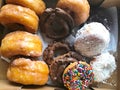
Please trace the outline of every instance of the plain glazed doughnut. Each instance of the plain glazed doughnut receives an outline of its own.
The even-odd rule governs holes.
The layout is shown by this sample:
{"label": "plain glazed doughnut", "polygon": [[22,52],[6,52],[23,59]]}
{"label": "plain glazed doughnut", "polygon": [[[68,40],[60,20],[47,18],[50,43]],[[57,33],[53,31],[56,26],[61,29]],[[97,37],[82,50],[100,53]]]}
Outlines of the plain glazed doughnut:
{"label": "plain glazed doughnut", "polygon": [[2,39],[1,46],[1,55],[4,57],[11,58],[11,57],[20,55],[34,57],[38,57],[42,55],[42,43],[40,39],[37,35],[24,31],[14,31],[16,32],[12,32],[8,34]]}
{"label": "plain glazed doughnut", "polygon": [[47,64],[43,61],[38,61],[34,60],[36,61],[31,61],[30,59],[22,58],[17,58],[19,59],[15,59],[12,63],[11,61],[9,68],[8,66],[7,75],[8,80],[12,81],[13,82],[19,83],[25,85],[42,85],[46,84],[48,80],[49,70]]}
{"label": "plain glazed doughnut", "polygon": [[[37,31],[38,27],[39,19],[35,12],[28,8],[16,5],[8,4],[6,5],[5,5],[1,8],[0,15],[0,22],[1,24],[9,29],[10,26],[11,27],[11,24],[14,28],[17,24],[17,26],[20,26],[24,29],[29,32],[34,33]],[[17,29],[19,29],[18,27]],[[11,29],[13,28],[10,28]]]}
{"label": "plain glazed doughnut", "polygon": [[79,61],[80,62],[76,62],[69,64],[71,65],[68,65],[64,71],[63,75],[62,79],[63,77],[64,86],[70,90],[86,90],[86,89],[89,85],[90,84],[91,84],[94,78],[94,76],[93,71],[91,66],[85,62]]}
{"label": "plain glazed doughnut", "polygon": [[6,3],[9,4],[15,4],[23,6],[29,8],[34,11],[39,15],[41,15],[44,11],[46,7],[45,2],[44,4],[43,0],[6,0]]}
{"label": "plain glazed doughnut", "polygon": [[74,20],[76,26],[77,26],[83,23],[87,20],[89,16],[90,8],[89,4],[87,0],[59,0],[57,4],[57,8],[58,7],[64,10],[71,15]]}

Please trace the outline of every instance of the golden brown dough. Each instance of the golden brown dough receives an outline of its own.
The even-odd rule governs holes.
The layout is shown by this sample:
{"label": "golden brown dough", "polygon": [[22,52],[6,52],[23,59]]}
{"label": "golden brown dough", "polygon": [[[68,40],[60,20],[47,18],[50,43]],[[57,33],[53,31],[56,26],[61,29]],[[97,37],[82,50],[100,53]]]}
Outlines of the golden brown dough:
{"label": "golden brown dough", "polygon": [[23,6],[29,8],[33,10],[39,15],[41,15],[44,11],[46,8],[46,6],[44,2],[42,1],[44,0],[6,0],[6,3],[15,4]]}
{"label": "golden brown dough", "polygon": [[89,4],[87,0],[59,0],[57,4],[57,8],[58,7],[64,10],[70,14],[73,18],[75,22],[75,25],[79,25],[83,23],[88,19],[89,15],[90,8]]}
{"label": "golden brown dough", "polygon": [[49,70],[47,64],[43,61],[31,61],[30,59],[20,58],[19,59],[15,59],[10,65],[7,71],[7,76],[8,80],[18,83],[20,83],[26,85],[42,85],[46,84],[46,83],[48,80]]}
{"label": "golden brown dough", "polygon": [[8,30],[11,25],[15,26],[18,25],[22,27],[27,31],[33,33],[35,33],[37,31],[38,27],[39,19],[35,12],[28,8],[16,5],[8,4],[4,5],[1,9],[0,14],[0,22],[3,26],[8,27]]}
{"label": "golden brown dough", "polygon": [[1,45],[1,55],[5,57],[10,58],[14,56],[19,55],[34,57],[38,57],[41,56],[42,52],[42,43],[40,39],[37,35],[29,33],[30,32],[20,31],[14,31],[16,32],[12,32],[6,35],[3,39]]}

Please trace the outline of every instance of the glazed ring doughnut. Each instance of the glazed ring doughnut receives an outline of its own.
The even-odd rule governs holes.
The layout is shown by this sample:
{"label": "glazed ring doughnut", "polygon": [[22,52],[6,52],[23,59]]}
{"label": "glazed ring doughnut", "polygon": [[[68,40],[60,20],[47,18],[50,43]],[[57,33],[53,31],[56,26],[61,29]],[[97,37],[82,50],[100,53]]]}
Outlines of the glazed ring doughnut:
{"label": "glazed ring doughnut", "polygon": [[89,15],[90,8],[89,4],[87,0],[59,0],[57,4],[57,8],[58,7],[64,10],[70,14],[73,18],[75,22],[76,27],[77,26],[83,23],[88,19]]}
{"label": "glazed ring doughnut", "polygon": [[38,27],[39,19],[35,12],[31,10],[31,9],[16,5],[9,4],[5,5],[1,8],[0,17],[0,22],[3,26],[7,27],[7,25],[9,30],[9,26],[13,24],[14,27],[14,23],[16,25],[18,25],[22,26],[25,30],[29,32],[34,33],[37,31]]}
{"label": "glazed ring doughnut", "polygon": [[34,57],[38,57],[42,55],[42,43],[40,39],[37,35],[32,34],[28,32],[22,31],[14,31],[16,32],[12,32],[8,34],[2,39],[1,46],[1,54],[3,57],[10,58],[14,56],[18,56],[20,55]]}
{"label": "glazed ring doughnut", "polygon": [[54,83],[60,86],[61,85],[62,87],[62,84],[63,86],[62,75],[66,67],[71,63],[76,62],[82,60],[83,60],[81,55],[79,55],[75,52],[69,52],[63,55],[59,55],[61,56],[56,57],[50,66],[50,77],[53,82]]}
{"label": "glazed ring doughnut", "polygon": [[44,50],[43,55],[43,59],[49,66],[52,62],[53,61],[55,60],[53,59],[59,55],[62,55],[68,52],[69,52],[70,49],[68,45],[64,43],[59,42],[56,42],[49,44],[47,48]]}
{"label": "glazed ring doughnut", "polygon": [[8,80],[9,80],[13,82],[19,83],[25,85],[42,85],[46,84],[48,80],[49,70],[47,64],[43,61],[36,61],[38,60],[31,61],[30,59],[22,58],[17,58],[19,59],[15,59],[12,63],[11,61],[9,68],[8,66],[7,75]]}
{"label": "glazed ring doughnut", "polygon": [[44,0],[6,0],[6,3],[11,4],[15,4],[23,6],[29,8],[34,11],[39,15],[41,15],[44,11],[46,8],[46,6],[44,2],[42,1]]}

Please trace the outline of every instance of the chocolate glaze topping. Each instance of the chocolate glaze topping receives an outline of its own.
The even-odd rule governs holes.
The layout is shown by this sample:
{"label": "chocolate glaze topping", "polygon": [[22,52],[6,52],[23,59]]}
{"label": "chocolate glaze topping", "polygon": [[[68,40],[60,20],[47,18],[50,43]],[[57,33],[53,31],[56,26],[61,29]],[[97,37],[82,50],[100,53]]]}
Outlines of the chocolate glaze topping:
{"label": "chocolate glaze topping", "polygon": [[53,8],[47,8],[43,14],[41,16],[40,21],[41,19],[40,23],[40,27],[41,31],[45,33],[47,37],[54,39],[61,39],[67,37],[71,32],[74,26],[74,22],[72,18],[68,13],[63,10],[59,8],[51,9]]}

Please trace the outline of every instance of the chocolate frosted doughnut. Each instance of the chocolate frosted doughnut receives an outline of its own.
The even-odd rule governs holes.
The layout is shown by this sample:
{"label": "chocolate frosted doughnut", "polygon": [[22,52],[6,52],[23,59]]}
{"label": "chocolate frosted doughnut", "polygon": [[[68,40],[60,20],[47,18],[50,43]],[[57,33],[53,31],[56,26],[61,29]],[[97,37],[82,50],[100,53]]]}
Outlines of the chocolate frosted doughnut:
{"label": "chocolate frosted doughnut", "polygon": [[[65,69],[70,63],[76,62],[80,60],[82,60],[82,56],[77,54],[76,52],[69,52],[69,53],[56,57],[50,66],[50,77],[53,82],[53,83],[57,83],[57,85],[63,85],[62,76]],[[76,56],[77,55],[79,56]]]}
{"label": "chocolate frosted doughnut", "polygon": [[61,39],[69,35],[71,32],[74,25],[74,23],[72,17],[67,13],[63,10],[59,8],[51,9],[53,8],[49,8],[45,10],[45,11],[41,16],[40,21],[41,19],[40,24],[40,29],[45,33],[47,37],[55,39]]}
{"label": "chocolate frosted doughnut", "polygon": [[70,49],[68,45],[64,43],[59,42],[55,42],[50,44],[49,44],[47,48],[44,50],[43,55],[43,59],[49,66],[51,64],[55,57],[59,56],[57,55],[62,55],[68,52]]}

